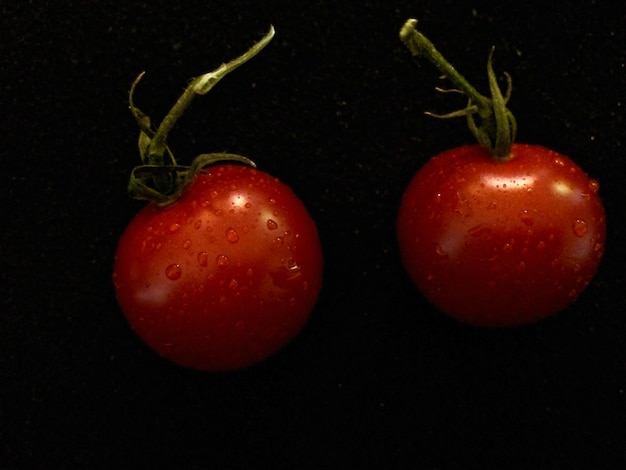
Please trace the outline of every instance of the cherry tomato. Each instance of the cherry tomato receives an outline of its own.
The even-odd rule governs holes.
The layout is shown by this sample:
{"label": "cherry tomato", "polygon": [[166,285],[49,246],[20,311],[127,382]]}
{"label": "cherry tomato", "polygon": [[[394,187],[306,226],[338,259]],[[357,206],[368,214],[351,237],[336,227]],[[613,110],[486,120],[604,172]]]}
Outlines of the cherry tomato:
{"label": "cherry tomato", "polygon": [[115,261],[113,278],[119,305],[135,332],[153,349],[163,356],[183,366],[210,371],[239,369],[259,362],[276,352],[302,330],[315,304],[321,287],[323,261],[317,229],[303,204],[289,188],[275,178],[248,166],[226,164],[212,166],[198,173],[174,203],[164,207],[149,204],[135,216],[120,239]]}
{"label": "cherry tomato", "polygon": [[486,326],[512,326],[536,321],[563,309],[577,298],[595,274],[602,256],[605,240],[605,213],[598,193],[599,183],[590,178],[569,158],[541,146],[512,144],[510,160],[497,161],[480,145],[469,145],[446,151],[431,159],[413,178],[403,197],[397,222],[397,230],[402,259],[410,276],[427,298],[442,311],[463,322]]}

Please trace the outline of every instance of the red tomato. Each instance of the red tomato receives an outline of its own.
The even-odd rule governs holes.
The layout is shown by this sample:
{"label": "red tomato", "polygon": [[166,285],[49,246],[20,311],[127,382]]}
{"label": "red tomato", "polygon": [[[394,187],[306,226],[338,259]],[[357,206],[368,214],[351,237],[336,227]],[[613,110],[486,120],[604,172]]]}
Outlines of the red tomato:
{"label": "red tomato", "polygon": [[582,292],[595,274],[603,252],[605,237],[605,214],[598,192],[600,186],[567,157],[540,146],[513,144],[510,161],[497,161],[480,145],[459,147],[442,153],[430,160],[415,176],[404,194],[399,213],[397,228],[402,260],[410,276],[427,298],[442,311],[463,322],[486,326],[512,326],[536,321],[562,310]]}
{"label": "red tomato", "polygon": [[137,214],[121,237],[116,255],[113,278],[119,304],[134,331],[152,348],[163,356],[183,366],[210,371],[239,369],[259,362],[276,352],[302,329],[316,302],[321,285],[323,259],[316,227],[302,203],[289,188],[275,178],[251,167],[227,164],[210,167],[199,173],[176,202],[163,208],[150,204]]}

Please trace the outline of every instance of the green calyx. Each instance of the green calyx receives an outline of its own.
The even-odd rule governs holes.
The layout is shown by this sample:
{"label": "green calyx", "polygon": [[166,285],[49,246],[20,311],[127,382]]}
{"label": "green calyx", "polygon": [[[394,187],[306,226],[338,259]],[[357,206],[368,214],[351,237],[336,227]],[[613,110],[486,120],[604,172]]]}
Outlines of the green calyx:
{"label": "green calyx", "polygon": [[470,130],[478,142],[489,151],[494,158],[504,160],[510,158],[511,147],[514,141],[517,129],[516,120],[507,106],[512,90],[512,80],[509,74],[505,73],[507,81],[507,89],[504,96],[499,88],[492,64],[494,48],[489,53],[487,64],[487,72],[490,91],[490,97],[483,96],[439,53],[430,40],[416,29],[417,20],[409,18],[400,30],[400,38],[414,56],[422,56],[428,59],[445,76],[458,88],[451,90],[437,88],[441,92],[457,92],[468,96],[468,103],[465,108],[443,115],[428,113],[428,115],[439,118],[449,118],[465,116]]}
{"label": "green calyx", "polygon": [[193,180],[194,176],[206,166],[225,161],[233,161],[256,166],[250,159],[239,155],[224,153],[203,154],[196,157],[190,165],[179,165],[166,142],[168,134],[196,96],[206,94],[225,76],[258,54],[272,39],[276,31],[271,26],[269,32],[242,55],[222,65],[213,71],[194,78],[157,128],[153,128],[150,118],[135,106],[133,99],[134,90],[145,73],[140,74],[131,86],[129,94],[129,107],[140,129],[138,145],[142,164],[132,170],[128,185],[128,190],[131,196],[137,199],[148,200],[160,206],[170,204],[176,200],[186,185]]}

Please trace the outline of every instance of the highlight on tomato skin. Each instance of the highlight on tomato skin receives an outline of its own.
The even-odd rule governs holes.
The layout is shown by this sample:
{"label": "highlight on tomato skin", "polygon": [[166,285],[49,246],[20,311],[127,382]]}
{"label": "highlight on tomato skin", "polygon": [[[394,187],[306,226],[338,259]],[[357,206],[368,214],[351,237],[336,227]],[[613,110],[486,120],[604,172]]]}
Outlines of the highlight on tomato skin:
{"label": "highlight on tomato skin", "polygon": [[215,165],[198,174],[175,203],[163,208],[150,203],[135,216],[120,239],[115,261],[113,278],[118,302],[131,327],[148,345],[162,356],[182,366],[209,371],[224,371],[245,368],[267,359],[293,339],[303,328],[316,303],[322,284],[323,257],[316,226],[303,204],[291,190],[277,179],[251,167],[236,165]]}
{"label": "highlight on tomato skin", "polygon": [[403,196],[397,221],[397,230],[402,259],[407,272],[428,300],[444,312],[460,321],[481,326],[512,326],[534,322],[563,310],[579,296],[596,273],[604,250],[606,228],[604,211],[597,181],[588,177],[570,158],[540,146],[513,143],[510,160],[497,161],[480,145],[470,145],[443,152],[426,163],[414,177]]}

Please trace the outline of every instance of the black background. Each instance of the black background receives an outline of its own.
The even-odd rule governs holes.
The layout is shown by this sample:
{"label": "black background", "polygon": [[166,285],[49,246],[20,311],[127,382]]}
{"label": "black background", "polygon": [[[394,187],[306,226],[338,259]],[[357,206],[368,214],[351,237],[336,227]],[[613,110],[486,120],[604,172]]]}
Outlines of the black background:
{"label": "black background", "polygon": [[[275,468],[620,468],[625,462],[626,343],[623,203],[626,12],[623,1],[359,1],[263,2],[215,1],[2,2],[0,37],[1,117],[0,468],[255,468],[265,464]],[[190,78],[240,54],[265,33],[271,22],[278,30],[274,41],[257,57],[225,79],[209,95],[197,99],[171,135],[170,143],[182,161],[203,152],[228,151],[245,155],[295,189],[317,221],[325,254],[324,288],[310,322],[299,337],[271,360],[246,371],[213,375],[182,369],[154,355],[130,330],[116,304],[110,278],[117,238],[142,203],[126,197],[127,172],[138,162],[137,129],[126,104],[129,85],[142,69],[147,72],[136,94],[137,105],[156,120],[165,114]],[[530,327],[491,331],[460,325],[433,310],[413,287],[401,267],[393,229],[400,197],[411,176],[432,154],[472,140],[462,120],[440,121],[423,116],[423,110],[449,111],[465,105],[463,98],[435,93],[439,73],[427,62],[413,60],[398,38],[399,26],[413,15],[440,50],[481,90],[486,90],[485,65],[489,46],[496,45],[495,69],[514,75],[512,107],[520,125],[518,141],[542,144],[570,156],[600,182],[608,220],[607,251],[597,276],[577,302],[564,313]]]}

